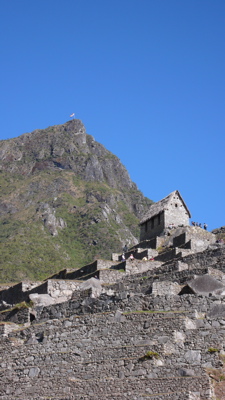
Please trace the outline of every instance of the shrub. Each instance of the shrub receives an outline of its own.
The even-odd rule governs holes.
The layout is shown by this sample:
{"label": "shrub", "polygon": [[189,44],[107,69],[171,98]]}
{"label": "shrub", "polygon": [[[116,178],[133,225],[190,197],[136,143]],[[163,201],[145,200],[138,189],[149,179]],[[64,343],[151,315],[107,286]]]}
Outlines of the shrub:
{"label": "shrub", "polygon": [[145,361],[149,359],[159,359],[160,357],[158,353],[153,351],[148,351],[145,355],[140,358],[139,361]]}
{"label": "shrub", "polygon": [[219,349],[211,347],[208,349],[209,354],[210,353],[220,352],[219,351]]}

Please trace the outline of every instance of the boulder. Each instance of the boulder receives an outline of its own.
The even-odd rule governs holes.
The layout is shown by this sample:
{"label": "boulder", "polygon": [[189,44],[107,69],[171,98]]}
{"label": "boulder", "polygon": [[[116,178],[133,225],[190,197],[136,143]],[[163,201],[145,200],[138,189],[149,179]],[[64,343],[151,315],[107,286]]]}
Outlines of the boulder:
{"label": "boulder", "polygon": [[42,294],[34,293],[29,295],[30,300],[35,304],[33,305],[43,306],[47,306],[51,305],[55,303],[54,299],[49,295],[47,294]]}
{"label": "boulder", "polygon": [[224,318],[225,316],[225,304],[215,304],[208,313],[207,316],[210,318]]}
{"label": "boulder", "polygon": [[219,281],[211,276],[207,274],[198,277],[188,282],[187,283],[188,288],[189,287],[194,294],[200,295],[204,295],[206,296],[210,294],[210,293],[214,293],[219,290],[225,290],[225,286]]}
{"label": "boulder", "polygon": [[99,297],[102,292],[102,286],[99,280],[100,279],[94,278],[93,277],[83,282],[80,286],[80,290],[84,290],[91,289],[91,297],[95,298],[98,297]]}

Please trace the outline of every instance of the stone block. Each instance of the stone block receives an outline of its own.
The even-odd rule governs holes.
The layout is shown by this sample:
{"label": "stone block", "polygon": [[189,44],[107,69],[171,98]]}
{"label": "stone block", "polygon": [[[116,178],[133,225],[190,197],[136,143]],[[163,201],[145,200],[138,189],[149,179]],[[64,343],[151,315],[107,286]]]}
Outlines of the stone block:
{"label": "stone block", "polygon": [[210,275],[206,274],[206,275],[199,276],[191,281],[187,282],[187,286],[191,289],[194,294],[203,295],[209,295],[210,293],[214,293],[216,290],[221,289],[225,289],[224,285],[219,281]]}
{"label": "stone block", "polygon": [[131,375],[134,376],[141,376],[146,375],[146,370],[142,368],[135,370],[131,372]]}
{"label": "stone block", "polygon": [[196,375],[195,371],[192,369],[180,369],[178,372],[180,376],[190,376],[188,377],[194,376]]}
{"label": "stone block", "polygon": [[183,271],[188,269],[188,264],[185,263],[180,261],[177,261],[176,266],[178,271]]}
{"label": "stone block", "polygon": [[186,317],[185,320],[185,325],[186,329],[196,329],[196,321],[191,320],[190,318]]}
{"label": "stone block", "polygon": [[28,377],[29,376],[31,378],[37,377],[38,376],[40,372],[40,368],[36,367],[32,367],[29,371]]}
{"label": "stone block", "polygon": [[83,282],[80,286],[80,290],[86,290],[91,289],[91,297],[96,298],[94,297],[99,297],[99,296],[102,292],[102,286],[99,280],[100,279],[93,278],[91,278]]}
{"label": "stone block", "polygon": [[214,305],[208,313],[207,316],[211,318],[215,318],[220,317],[221,319],[221,317],[225,318],[225,304],[217,304],[215,305]]}
{"label": "stone block", "polygon": [[201,359],[201,351],[199,350],[188,350],[185,354],[185,358],[188,363],[195,365],[200,365]]}
{"label": "stone block", "polygon": [[35,305],[42,306],[47,306],[51,305],[55,303],[54,299],[49,295],[48,294],[44,294],[32,293],[34,294],[30,294],[29,297],[32,302],[34,302]]}

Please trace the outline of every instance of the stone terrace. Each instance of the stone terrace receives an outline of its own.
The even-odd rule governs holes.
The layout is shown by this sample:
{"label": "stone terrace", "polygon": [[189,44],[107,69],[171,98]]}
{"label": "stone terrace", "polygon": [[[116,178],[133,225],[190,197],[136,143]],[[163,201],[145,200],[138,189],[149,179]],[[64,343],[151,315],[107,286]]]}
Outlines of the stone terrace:
{"label": "stone terrace", "polygon": [[[131,399],[153,398],[164,399],[171,398],[179,400],[188,399],[191,393],[206,399],[212,395],[209,379],[202,368],[202,365],[213,367],[219,363],[217,352],[210,353],[208,349],[217,345],[219,340],[224,338],[225,330],[222,329],[217,341],[209,339],[209,330],[216,331],[209,321],[207,326],[200,326],[196,335],[196,320],[190,312],[184,313],[121,313],[117,311],[116,313],[103,313],[78,317],[74,315],[67,319],[48,321],[10,334],[3,342],[1,368],[2,380],[4,384],[0,390],[0,398],[5,399],[49,398],[74,399]],[[150,352],[148,357],[144,357]]]}
{"label": "stone terrace", "polygon": [[[136,273],[140,262],[130,263],[131,273],[101,268],[98,272],[101,282],[101,274],[113,272],[120,277],[117,283],[106,282],[103,286],[104,292],[97,298],[91,298],[91,289],[81,291],[76,285],[78,281],[74,281],[76,287],[71,300],[45,307],[37,307],[33,312],[33,321],[30,326],[28,309],[5,311],[1,314],[10,320],[10,314],[18,325],[8,323],[11,328],[2,330],[2,336],[0,352],[0,372],[1,378],[0,399],[47,399],[120,400],[124,399],[141,400],[149,399],[160,400],[200,400],[213,399],[213,390],[206,371],[221,368],[225,350],[225,296],[199,296],[191,294],[180,295],[168,293],[174,283],[183,288],[189,280],[198,275],[210,274],[224,282],[225,254],[224,246],[201,252],[160,264],[151,263],[151,268],[141,273],[132,274],[132,267]],[[0,326],[6,327],[7,323]]]}

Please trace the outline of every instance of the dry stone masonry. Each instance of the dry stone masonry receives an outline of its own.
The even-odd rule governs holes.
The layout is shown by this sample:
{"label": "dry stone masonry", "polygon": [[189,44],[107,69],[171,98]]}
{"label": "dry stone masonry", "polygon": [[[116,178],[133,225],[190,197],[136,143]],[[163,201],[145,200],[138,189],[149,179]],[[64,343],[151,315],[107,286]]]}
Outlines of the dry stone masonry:
{"label": "dry stone masonry", "polygon": [[[141,232],[141,242],[126,252],[125,261],[121,261],[121,254],[113,255],[112,260],[98,260],[77,270],[63,270],[43,282],[21,283],[1,290],[0,333],[1,337],[0,360],[1,383],[0,388],[0,399],[8,400],[20,399],[103,400],[197,400],[216,399],[211,377],[213,372],[222,369],[225,356],[225,245],[215,243],[215,236],[196,227],[182,226],[164,232],[153,238],[144,238]],[[182,215],[189,212],[177,190],[169,199],[175,208],[182,209]],[[129,257],[131,253],[135,256],[132,262]]]}
{"label": "dry stone masonry", "polygon": [[165,232],[166,229],[171,229],[176,226],[188,226],[191,215],[187,207],[178,190],[176,190],[169,195],[165,198],[158,202],[152,205],[147,213],[141,221],[140,226],[141,230],[140,235],[140,241],[145,240],[153,238]]}

